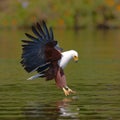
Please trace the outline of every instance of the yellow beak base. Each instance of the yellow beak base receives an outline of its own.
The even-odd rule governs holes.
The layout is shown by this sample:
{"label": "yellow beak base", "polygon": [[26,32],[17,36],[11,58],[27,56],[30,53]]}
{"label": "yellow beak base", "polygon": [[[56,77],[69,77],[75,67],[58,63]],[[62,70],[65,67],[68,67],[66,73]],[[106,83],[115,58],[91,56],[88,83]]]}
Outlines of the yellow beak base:
{"label": "yellow beak base", "polygon": [[74,61],[77,62],[78,61],[78,57],[76,56],[74,56]]}

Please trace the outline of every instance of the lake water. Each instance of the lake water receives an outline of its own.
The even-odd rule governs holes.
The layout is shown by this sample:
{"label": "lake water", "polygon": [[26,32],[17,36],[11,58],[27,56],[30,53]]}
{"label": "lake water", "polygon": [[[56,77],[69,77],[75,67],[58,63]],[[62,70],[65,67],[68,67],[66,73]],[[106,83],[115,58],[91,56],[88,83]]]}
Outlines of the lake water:
{"label": "lake water", "polygon": [[120,120],[120,31],[118,30],[103,31],[85,30],[81,30],[77,32],[77,33],[73,31],[55,30],[55,37],[59,42],[60,46],[65,50],[74,49],[79,52],[79,62],[75,64],[73,60],[68,64],[65,70],[67,81],[69,87],[76,91],[76,94],[73,94],[67,97],[63,94],[63,91],[57,88],[54,81],[55,80],[47,82],[43,79],[37,79],[33,81],[27,81],[26,79],[36,73],[29,74],[24,71],[20,64],[21,48],[21,41],[19,40],[26,38],[24,34],[27,30],[20,31],[14,30],[1,30],[0,33],[0,119],[3,120],[66,120]]}

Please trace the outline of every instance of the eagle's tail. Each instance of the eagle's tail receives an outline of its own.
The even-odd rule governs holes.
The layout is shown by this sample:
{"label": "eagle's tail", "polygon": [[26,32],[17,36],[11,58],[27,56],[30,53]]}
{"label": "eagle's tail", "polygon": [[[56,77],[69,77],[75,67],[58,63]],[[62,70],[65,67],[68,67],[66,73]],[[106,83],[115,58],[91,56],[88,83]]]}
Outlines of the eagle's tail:
{"label": "eagle's tail", "polygon": [[30,77],[31,78],[26,79],[28,80],[32,80],[40,77],[44,77],[44,74],[39,74],[39,73],[35,75]]}

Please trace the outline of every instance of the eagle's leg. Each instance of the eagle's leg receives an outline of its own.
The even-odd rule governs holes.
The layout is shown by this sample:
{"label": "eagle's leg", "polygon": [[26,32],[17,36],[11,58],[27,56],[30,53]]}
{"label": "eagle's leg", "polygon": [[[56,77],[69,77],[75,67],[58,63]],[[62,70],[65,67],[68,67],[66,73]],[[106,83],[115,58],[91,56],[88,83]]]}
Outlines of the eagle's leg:
{"label": "eagle's leg", "polygon": [[61,89],[63,90],[65,95],[67,96],[71,94],[71,93],[75,93],[76,92],[72,90],[67,86],[65,74],[64,75],[63,69],[58,66],[58,69],[55,65],[54,69],[55,73],[55,78],[56,84],[59,88],[63,88]]}
{"label": "eagle's leg", "polygon": [[63,90],[66,96],[70,95],[70,93],[76,93],[76,92],[72,90],[68,87],[66,86],[67,87],[63,87]]}

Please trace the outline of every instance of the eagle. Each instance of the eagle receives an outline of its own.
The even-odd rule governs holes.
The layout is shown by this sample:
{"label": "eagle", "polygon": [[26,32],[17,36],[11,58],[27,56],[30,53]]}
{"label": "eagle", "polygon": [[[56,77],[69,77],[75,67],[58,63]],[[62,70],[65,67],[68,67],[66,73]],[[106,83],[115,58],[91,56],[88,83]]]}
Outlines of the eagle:
{"label": "eagle", "polygon": [[73,58],[76,63],[78,60],[78,52],[74,50],[71,50],[63,52],[63,48],[59,47],[58,41],[54,38],[52,27],[47,28],[45,21],[40,21],[42,22],[38,22],[34,25],[31,28],[34,35],[34,36],[30,34],[26,33],[25,34],[27,37],[27,41],[26,39],[22,40],[22,49],[21,62],[20,62],[25,70],[29,73],[35,71],[37,71],[37,74],[27,79],[29,80],[33,80],[33,79],[41,77],[46,79],[46,81],[53,80],[54,78],[57,87],[63,90],[63,91],[66,96],[76,92],[74,91],[67,86],[66,79],[65,75],[63,70],[69,61]]}

